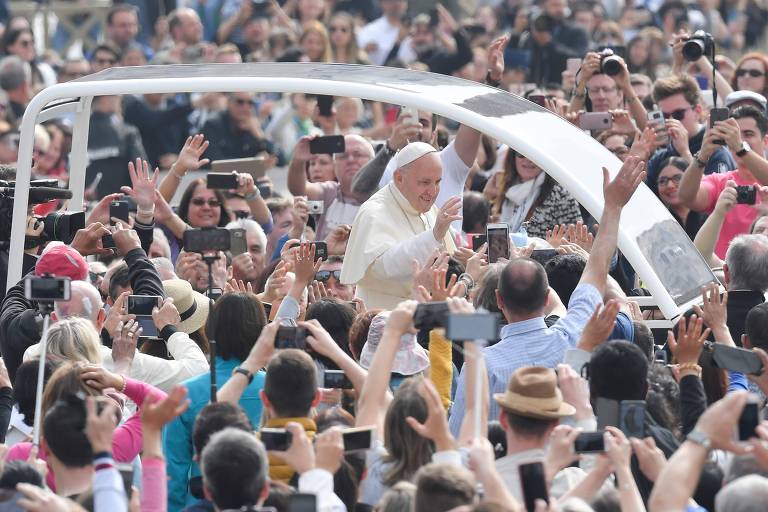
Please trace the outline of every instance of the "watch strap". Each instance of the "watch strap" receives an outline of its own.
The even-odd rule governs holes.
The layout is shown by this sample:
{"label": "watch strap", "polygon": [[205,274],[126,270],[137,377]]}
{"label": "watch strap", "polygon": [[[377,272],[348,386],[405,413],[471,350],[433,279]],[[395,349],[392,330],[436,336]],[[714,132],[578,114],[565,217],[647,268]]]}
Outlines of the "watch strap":
{"label": "watch strap", "polygon": [[239,366],[238,366],[233,370],[232,374],[233,376],[236,374],[240,374],[244,376],[248,379],[248,384],[250,385],[253,381],[254,377],[254,373],[246,369]]}
{"label": "watch strap", "polygon": [[686,436],[686,440],[690,441],[703,447],[709,451],[711,448],[711,441],[708,436],[699,430],[695,429]]}
{"label": "watch strap", "polygon": [[742,157],[748,153],[751,149],[749,145],[747,143],[743,142],[740,149],[736,152],[736,156],[741,157]]}

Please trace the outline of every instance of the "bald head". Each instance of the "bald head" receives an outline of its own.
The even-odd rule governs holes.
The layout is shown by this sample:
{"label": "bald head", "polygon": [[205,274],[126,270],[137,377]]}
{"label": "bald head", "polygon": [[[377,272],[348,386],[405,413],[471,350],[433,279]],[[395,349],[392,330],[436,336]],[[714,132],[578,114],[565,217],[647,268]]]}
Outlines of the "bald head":
{"label": "bald head", "polygon": [[102,310],[102,300],[99,291],[92,285],[85,281],[72,281],[71,286],[71,297],[69,301],[56,301],[54,310],[59,321],[68,318],[79,317],[89,319],[96,326],[100,328],[99,321],[100,313]]}
{"label": "bald head", "polygon": [[536,261],[526,258],[518,258],[509,262],[503,270],[499,279],[498,296],[506,311],[513,315],[525,315],[529,316],[543,314],[543,309],[546,303],[549,286],[547,276],[543,266]]}

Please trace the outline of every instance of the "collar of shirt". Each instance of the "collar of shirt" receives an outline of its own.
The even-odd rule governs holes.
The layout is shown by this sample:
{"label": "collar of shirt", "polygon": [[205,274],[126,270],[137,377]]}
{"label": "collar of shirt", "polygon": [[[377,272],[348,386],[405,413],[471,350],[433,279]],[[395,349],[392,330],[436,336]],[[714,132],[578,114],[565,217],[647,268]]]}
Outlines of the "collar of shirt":
{"label": "collar of shirt", "polygon": [[536,317],[531,319],[520,321],[505,325],[501,330],[501,339],[505,340],[506,338],[524,334],[535,331],[548,329],[543,317]]}

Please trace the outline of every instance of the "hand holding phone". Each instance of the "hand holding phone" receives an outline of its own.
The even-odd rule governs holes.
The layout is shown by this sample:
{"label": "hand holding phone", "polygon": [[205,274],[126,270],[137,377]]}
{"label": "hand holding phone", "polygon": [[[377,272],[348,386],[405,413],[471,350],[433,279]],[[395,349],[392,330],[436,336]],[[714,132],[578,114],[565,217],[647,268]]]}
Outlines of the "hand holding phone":
{"label": "hand holding phone", "polygon": [[535,512],[536,508],[536,501],[540,499],[549,504],[547,487],[544,468],[542,462],[530,462],[532,463],[520,464],[518,468],[519,472],[526,510],[529,512]]}

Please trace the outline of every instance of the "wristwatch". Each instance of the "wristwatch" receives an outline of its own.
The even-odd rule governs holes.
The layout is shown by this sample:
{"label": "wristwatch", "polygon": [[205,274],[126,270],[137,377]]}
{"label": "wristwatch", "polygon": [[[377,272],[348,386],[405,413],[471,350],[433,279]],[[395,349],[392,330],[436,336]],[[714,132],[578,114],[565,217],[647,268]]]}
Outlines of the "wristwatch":
{"label": "wristwatch", "polygon": [[695,429],[687,435],[686,440],[690,441],[703,447],[708,451],[711,449],[711,441],[708,436],[699,430]]}
{"label": "wristwatch", "polygon": [[233,369],[232,375],[234,376],[236,374],[240,374],[244,376],[248,379],[249,386],[252,382],[254,378],[254,373],[240,366],[238,366]]}
{"label": "wristwatch", "polygon": [[750,146],[746,141],[742,141],[741,148],[736,152],[736,156],[741,157],[745,156],[747,153],[751,151],[751,147]]}
{"label": "wristwatch", "polygon": [[706,167],[707,162],[701,160],[700,157],[700,152],[701,151],[697,152],[693,155],[694,161],[694,162],[697,166],[702,168]]}

